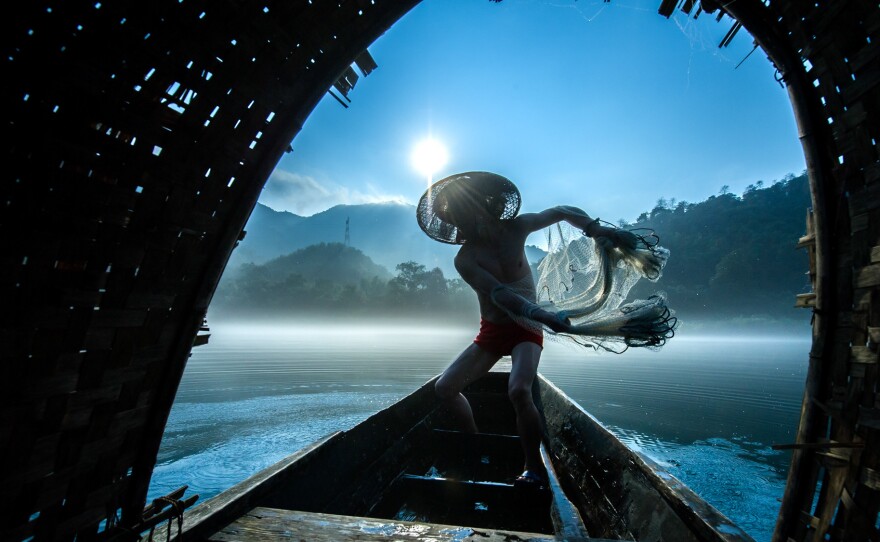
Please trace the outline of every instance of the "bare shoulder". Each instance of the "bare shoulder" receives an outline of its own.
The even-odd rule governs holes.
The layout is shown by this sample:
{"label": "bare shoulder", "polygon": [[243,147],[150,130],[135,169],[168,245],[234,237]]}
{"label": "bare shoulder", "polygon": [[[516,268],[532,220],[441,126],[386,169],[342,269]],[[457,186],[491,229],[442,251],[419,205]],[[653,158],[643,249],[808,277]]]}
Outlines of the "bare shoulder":
{"label": "bare shoulder", "polygon": [[473,287],[477,278],[484,272],[480,265],[478,252],[475,247],[465,244],[458,252],[454,260],[454,265],[456,270],[464,281]]}
{"label": "bare shoulder", "polygon": [[457,270],[461,271],[460,267],[465,267],[472,265],[476,262],[475,252],[469,245],[465,244],[459,250],[454,259],[454,264]]}

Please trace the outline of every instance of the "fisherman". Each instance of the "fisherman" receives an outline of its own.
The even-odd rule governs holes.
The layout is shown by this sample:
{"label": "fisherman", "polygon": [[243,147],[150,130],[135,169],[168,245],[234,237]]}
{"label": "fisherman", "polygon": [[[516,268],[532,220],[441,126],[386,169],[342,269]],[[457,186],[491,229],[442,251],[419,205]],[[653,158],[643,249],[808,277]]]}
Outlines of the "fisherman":
{"label": "fisherman", "polygon": [[438,241],[463,245],[454,260],[456,269],[478,297],[481,318],[480,329],[475,341],[461,353],[436,381],[435,390],[464,431],[478,433],[471,406],[461,390],[488,372],[502,356],[511,356],[512,364],[508,386],[508,395],[514,407],[525,460],[524,471],[515,481],[517,487],[545,487],[546,474],[540,455],[542,422],[532,398],[532,388],[543,347],[542,325],[553,332],[562,333],[575,331],[565,313],[548,311],[537,305],[534,279],[524,251],[525,242],[529,234],[559,222],[567,222],[604,246],[635,250],[638,237],[629,231],[603,226],[578,208],[562,206],[535,213],[518,215],[521,199],[519,191],[511,181],[497,174],[486,172],[468,172],[451,176],[434,183],[421,198],[417,212],[420,225],[428,235]]}

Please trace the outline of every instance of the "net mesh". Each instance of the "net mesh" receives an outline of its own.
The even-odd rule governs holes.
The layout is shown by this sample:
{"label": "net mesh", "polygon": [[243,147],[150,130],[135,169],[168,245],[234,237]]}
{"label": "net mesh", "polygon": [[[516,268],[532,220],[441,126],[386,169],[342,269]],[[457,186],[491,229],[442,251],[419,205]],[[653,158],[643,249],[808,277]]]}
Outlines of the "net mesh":
{"label": "net mesh", "polygon": [[557,313],[560,319],[568,318],[572,325],[564,332],[555,332],[543,325],[520,315],[510,314],[520,325],[533,329],[541,326],[548,338],[619,353],[630,347],[658,348],[674,335],[678,320],[667,306],[665,294],[659,293],[642,300],[626,300],[631,289],[642,277],[656,283],[669,257],[669,251],[659,246],[657,236],[646,230],[630,230],[639,237],[635,249],[614,248],[607,239],[588,237],[566,223],[560,223],[548,229],[548,255],[540,262],[536,282],[536,299],[540,308]]}

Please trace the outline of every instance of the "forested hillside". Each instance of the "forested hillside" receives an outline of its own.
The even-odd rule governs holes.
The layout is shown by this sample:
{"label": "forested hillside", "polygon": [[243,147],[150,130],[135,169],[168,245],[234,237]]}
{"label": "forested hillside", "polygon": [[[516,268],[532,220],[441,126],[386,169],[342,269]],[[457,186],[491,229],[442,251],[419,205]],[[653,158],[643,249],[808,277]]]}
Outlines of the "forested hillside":
{"label": "forested hillside", "polygon": [[[697,204],[661,199],[651,211],[643,213],[635,222],[621,227],[654,229],[672,256],[659,283],[638,282],[630,297],[644,297],[663,290],[684,325],[733,325],[804,324],[810,313],[793,307],[796,294],[809,291],[807,254],[794,247],[804,232],[805,216],[810,203],[806,176],[790,176],[767,187],[757,182],[738,197],[723,188],[719,194]],[[418,255],[393,264],[393,272],[375,262],[377,257],[341,243],[318,243],[258,265],[246,264],[221,282],[212,305],[212,315],[237,316],[318,313],[379,316],[447,316],[470,321],[476,317],[476,295],[456,276],[447,276],[439,267],[418,261]],[[369,206],[373,224],[382,226],[384,246],[401,250],[393,228],[384,227],[399,221],[400,206]],[[310,219],[284,217],[289,226],[300,227]],[[540,258],[544,252],[531,246],[528,251],[531,261]],[[359,209],[344,209],[353,216],[361,216]],[[411,236],[410,231],[400,231],[401,239]],[[439,256],[431,255],[432,264]],[[274,231],[284,230],[276,224]]]}
{"label": "forested hillside", "polygon": [[730,193],[723,187],[720,194],[696,204],[661,199],[653,210],[642,214],[636,222],[627,226],[653,229],[660,235],[662,245],[672,252],[663,277],[656,285],[643,281],[634,288],[633,295],[642,296],[655,289],[667,291],[670,303],[685,320],[715,319],[748,321],[775,320],[802,320],[809,317],[805,310],[793,308],[795,295],[809,290],[807,253],[796,248],[797,241],[804,234],[806,213],[811,204],[806,175],[788,177],[770,186],[752,185],[740,197]]}
{"label": "forested hillside", "polygon": [[429,317],[476,314],[476,298],[460,279],[447,279],[439,268],[428,269],[424,265],[411,261],[399,263],[394,276],[359,250],[339,243],[321,243],[304,248],[261,265],[244,264],[235,277],[221,282],[212,305],[212,316],[227,318],[294,315],[352,315],[375,318],[422,315]]}
{"label": "forested hillside", "polygon": [[272,259],[315,244],[344,242],[347,221],[349,226],[350,245],[364,252],[375,262],[392,271],[399,262],[414,260],[424,264],[430,268],[439,267],[450,277],[455,272],[452,263],[456,248],[431,240],[420,229],[415,218],[415,206],[400,203],[387,202],[355,205],[338,205],[311,216],[303,217],[287,212],[275,211],[258,203],[246,227],[247,235],[233,252],[227,267],[227,275],[235,277],[243,264],[250,263],[263,264]]}

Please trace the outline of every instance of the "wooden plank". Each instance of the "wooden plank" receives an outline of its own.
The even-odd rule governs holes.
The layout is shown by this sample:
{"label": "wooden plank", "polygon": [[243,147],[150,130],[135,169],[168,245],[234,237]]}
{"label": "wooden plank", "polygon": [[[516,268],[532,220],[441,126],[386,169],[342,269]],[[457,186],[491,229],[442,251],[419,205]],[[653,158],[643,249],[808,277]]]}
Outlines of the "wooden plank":
{"label": "wooden plank", "polygon": [[377,518],[415,520],[432,523],[464,525],[489,529],[508,529],[532,532],[553,533],[553,526],[550,515],[551,494],[546,490],[537,491],[516,488],[511,484],[492,482],[479,482],[411,475],[404,475],[393,484],[385,497],[369,515]]}
{"label": "wooden plank", "polygon": [[817,295],[812,292],[811,293],[799,294],[796,295],[796,302],[794,306],[796,308],[816,308],[816,303]]}
{"label": "wooden plank", "polygon": [[854,276],[854,288],[865,288],[880,285],[880,263],[876,263],[856,269]]}
{"label": "wooden plank", "polygon": [[864,448],[864,442],[817,442],[815,443],[803,443],[781,444],[770,445],[773,450],[806,449],[820,449],[843,448]]}
{"label": "wooden plank", "polygon": [[369,50],[365,50],[357,56],[354,61],[358,67],[363,73],[365,78],[373,71],[378,67],[375,61],[371,55],[368,51]]}
{"label": "wooden plank", "polygon": [[[382,494],[394,479],[399,476],[404,468],[417,462],[414,458],[428,456],[432,443],[430,432],[425,423],[419,423],[402,438],[389,447],[378,459],[349,479],[349,483],[342,487],[336,497],[320,510],[323,512],[344,515],[365,516],[380,499]],[[425,466],[422,472],[426,472],[429,467]]]}
{"label": "wooden plank", "polygon": [[866,346],[853,346],[851,349],[850,363],[871,364],[876,364],[878,361],[878,352],[872,350]]}
{"label": "wooden plank", "polygon": [[864,172],[864,178],[867,186],[853,194],[847,199],[850,212],[852,216],[854,216],[873,211],[880,207],[880,183],[872,179],[875,175],[880,177],[880,168],[867,167]]}
{"label": "wooden plank", "polygon": [[436,457],[433,463],[442,476],[449,478],[484,481],[509,482],[516,475],[520,473],[524,459],[520,442],[518,436],[481,433],[475,434],[446,430],[434,429],[432,446],[436,453]]}
{"label": "wooden plank", "polygon": [[194,337],[193,342],[193,347],[201,346],[207,344],[211,335],[209,332],[205,334],[198,334]]}
{"label": "wooden plank", "polygon": [[816,452],[815,455],[820,464],[828,470],[832,470],[847,469],[850,464],[849,454],[844,454],[843,452],[849,449],[838,449],[834,452]]}
{"label": "wooden plank", "polygon": [[454,541],[469,542],[499,542],[515,540],[529,540],[535,542],[550,542],[556,539],[552,536],[526,532],[504,531],[437,524],[400,521],[384,521],[357,517],[293,511],[259,507],[252,510],[231,524],[210,536],[208,540],[215,542],[242,541],[298,540],[343,542],[356,541],[417,540],[428,542]]}
{"label": "wooden plank", "polygon": [[561,538],[567,540],[580,540],[587,539],[589,535],[588,531],[576,507],[565,494],[560,484],[559,479],[545,445],[543,443],[540,448],[541,456],[547,472],[549,488],[552,496],[551,509],[551,518],[554,524],[554,532]]}
{"label": "wooden plank", "polygon": [[658,10],[658,13],[663,16],[669,18],[672,14],[675,9],[676,5],[678,4],[678,0],[662,0],[661,4]]}
{"label": "wooden plank", "polygon": [[864,466],[861,470],[860,481],[862,484],[874,490],[880,490],[880,473],[873,469]]}
{"label": "wooden plank", "polygon": [[843,504],[848,510],[853,511],[857,509],[858,505],[856,504],[848,490],[844,487],[841,492],[840,499]]}
{"label": "wooden plank", "polygon": [[398,480],[404,483],[416,487],[422,486],[428,488],[427,492],[432,494],[441,493],[459,494],[471,492],[480,497],[497,494],[502,495],[513,491],[513,485],[499,482],[471,481],[472,480],[457,480],[444,478],[405,474]]}
{"label": "wooden plank", "polygon": [[801,237],[798,241],[796,248],[805,248],[809,246],[815,246],[816,241],[815,239],[815,235],[811,233]]}
{"label": "wooden plank", "polygon": [[840,423],[846,423],[841,414],[842,405],[838,402],[830,402],[827,405],[813,397],[811,397],[810,402],[824,412],[828,416],[834,419]]}
{"label": "wooden plank", "polygon": [[835,469],[828,472],[826,481],[823,485],[823,494],[824,498],[817,507],[817,514],[820,519],[819,524],[815,527],[816,531],[816,540],[825,540],[825,535],[831,525],[834,515],[837,510],[840,498],[840,494],[842,490],[847,477],[847,472],[839,469]]}
{"label": "wooden plank", "polygon": [[856,233],[867,230],[869,226],[870,222],[870,217],[869,213],[864,213],[860,214],[851,216],[851,233],[855,234]]}
{"label": "wooden plank", "polygon": [[[805,512],[800,512],[800,518],[803,523],[809,526],[814,529],[819,525],[819,518]],[[787,539],[792,542],[799,542],[791,538]]]}

